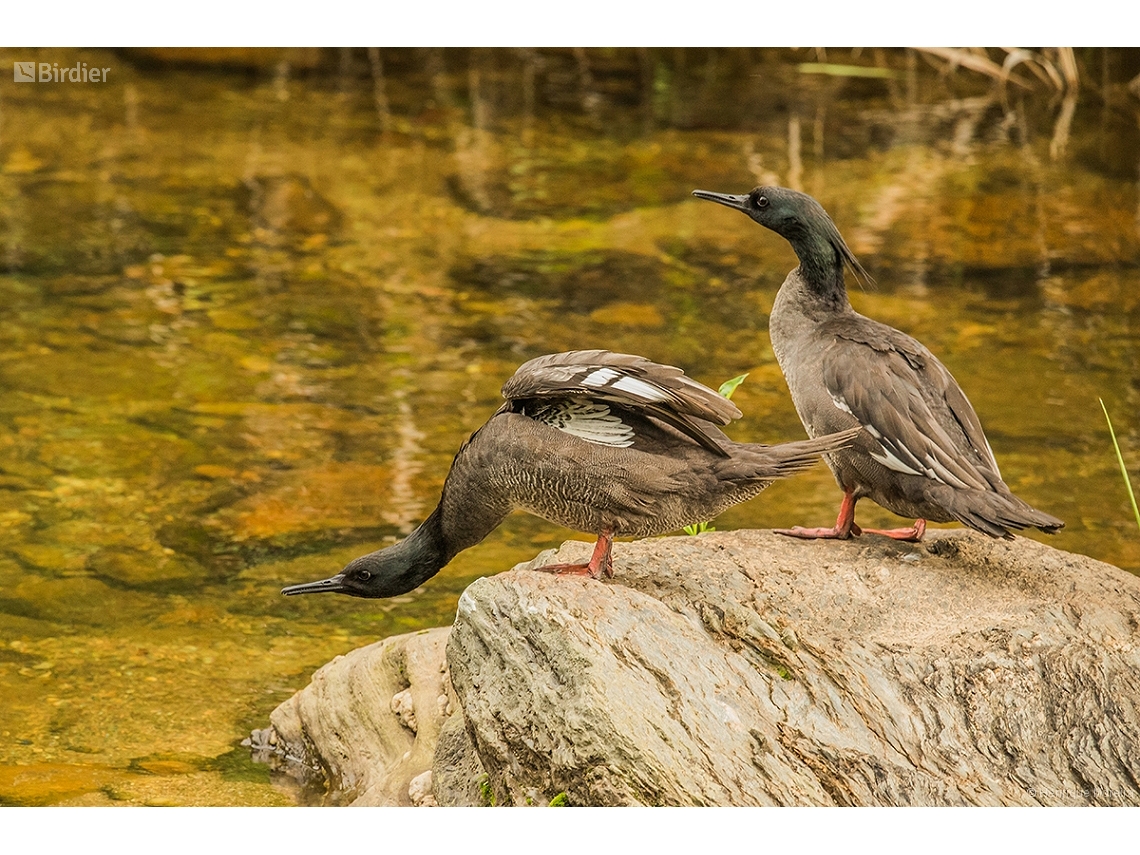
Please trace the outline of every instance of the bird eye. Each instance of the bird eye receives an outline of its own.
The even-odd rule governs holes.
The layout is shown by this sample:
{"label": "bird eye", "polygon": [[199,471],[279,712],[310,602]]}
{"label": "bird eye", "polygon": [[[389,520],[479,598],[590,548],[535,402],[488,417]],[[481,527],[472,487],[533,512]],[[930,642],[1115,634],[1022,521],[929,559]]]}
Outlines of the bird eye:
{"label": "bird eye", "polygon": [[366,569],[362,569],[357,572],[357,577],[359,581],[366,582],[372,577],[372,573]]}
{"label": "bird eye", "polygon": [[761,195],[756,198],[754,202],[756,207],[762,209],[768,207],[769,201],[766,196]]}

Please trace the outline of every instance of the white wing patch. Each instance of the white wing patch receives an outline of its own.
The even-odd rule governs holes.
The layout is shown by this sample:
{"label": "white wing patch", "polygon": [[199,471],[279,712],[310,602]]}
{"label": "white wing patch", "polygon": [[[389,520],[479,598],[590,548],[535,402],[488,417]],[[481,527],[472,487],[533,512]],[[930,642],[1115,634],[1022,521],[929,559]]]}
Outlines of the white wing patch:
{"label": "white wing patch", "polygon": [[[850,415],[854,416],[854,414],[844,398],[831,392],[831,398],[834,405],[838,409]],[[866,426],[869,431],[874,429]]]}
{"label": "white wing patch", "polygon": [[[863,424],[859,421],[863,428],[873,437],[880,442],[882,454],[871,453],[871,458],[892,470],[903,474],[918,475],[928,474],[916,470],[902,461],[888,448],[882,444],[882,433],[872,425]],[[831,392],[831,400],[836,408],[854,417],[853,411],[842,396]]]}
{"label": "white wing patch", "polygon": [[612,447],[630,447],[634,442],[635,436],[632,428],[610,413],[610,408],[603,404],[583,398],[562,400],[543,405],[527,415],[538,421],[589,442]]}
{"label": "white wing patch", "polygon": [[[882,454],[870,454],[873,459],[890,469],[905,474],[924,476],[936,481],[956,488],[965,489],[970,487],[956,476],[944,465],[928,454],[925,459],[925,466],[920,471],[902,461],[888,448],[880,443],[882,450]],[[877,431],[871,431],[876,438],[880,438]],[[913,459],[918,460],[912,455],[908,455]]]}
{"label": "white wing patch", "polygon": [[[872,425],[862,424],[863,428],[874,438],[879,441],[882,454],[871,453],[871,457],[882,465],[892,470],[903,474],[923,476],[948,485],[964,489],[968,486],[928,453],[925,462],[925,466],[920,470],[900,459],[882,441],[882,433]],[[854,416],[850,407],[842,396],[831,393],[832,402],[837,409]],[[918,458],[905,448],[901,449],[913,460],[918,462]]]}
{"label": "white wing patch", "polygon": [[914,469],[901,461],[888,449],[883,446],[883,455],[872,453],[870,457],[890,469],[904,474],[917,475],[928,475],[928,472],[921,472]]}
{"label": "white wing patch", "polygon": [[937,480],[960,489],[968,489],[968,485],[952,473],[941,463],[928,454],[926,460],[929,467],[927,470],[927,475]]}
{"label": "white wing patch", "polygon": [[992,466],[994,472],[1000,480],[1001,476],[995,456],[988,440],[983,433],[983,438],[986,444],[986,449],[988,453],[989,461],[988,461]]}
{"label": "white wing patch", "polygon": [[612,379],[619,376],[619,372],[610,368],[601,368],[593,371],[582,380],[583,385],[593,387],[599,387],[604,386]]}
{"label": "white wing patch", "polygon": [[668,400],[668,396],[659,388],[652,384],[630,376],[626,376],[612,384],[612,388],[619,389],[643,400],[658,402]]}
{"label": "white wing patch", "polygon": [[594,388],[602,388],[606,387],[624,392],[641,401],[650,402],[661,402],[669,400],[669,395],[655,384],[625,374],[617,370],[607,367],[592,370],[581,382],[583,386]]}

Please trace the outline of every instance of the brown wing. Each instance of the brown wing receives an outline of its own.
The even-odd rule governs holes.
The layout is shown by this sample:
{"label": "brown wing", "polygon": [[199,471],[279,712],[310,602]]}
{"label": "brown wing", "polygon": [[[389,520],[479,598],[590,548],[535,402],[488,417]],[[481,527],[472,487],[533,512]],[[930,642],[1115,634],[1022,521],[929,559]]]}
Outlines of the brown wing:
{"label": "brown wing", "polygon": [[836,407],[853,415],[879,443],[883,452],[871,456],[894,471],[923,476],[954,487],[992,490],[1002,484],[1000,472],[977,415],[949,371],[920,342],[892,328],[859,316],[827,322],[820,330],[834,337],[822,356],[822,377]]}
{"label": "brown wing", "polygon": [[686,376],[681,369],[656,363],[639,356],[598,350],[564,352],[535,358],[522,365],[501,389],[507,401],[560,398],[573,395],[616,405],[655,417],[679,430],[718,455],[726,455],[714,436],[698,420],[724,425],[741,416],[739,409],[723,396]]}

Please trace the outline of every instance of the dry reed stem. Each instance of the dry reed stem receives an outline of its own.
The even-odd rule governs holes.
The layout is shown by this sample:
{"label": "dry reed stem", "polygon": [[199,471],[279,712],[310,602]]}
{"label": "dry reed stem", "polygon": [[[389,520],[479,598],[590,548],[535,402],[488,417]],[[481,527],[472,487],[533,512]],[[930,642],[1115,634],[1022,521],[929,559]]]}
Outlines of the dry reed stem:
{"label": "dry reed stem", "polygon": [[1025,48],[1009,47],[1000,48],[1007,54],[1005,59],[1000,66],[988,56],[983,48],[960,49],[956,48],[915,48],[921,52],[949,61],[951,69],[961,67],[992,77],[1003,86],[1008,80],[1024,88],[1031,88],[1028,80],[1012,72],[1016,66],[1024,64],[1033,75],[1059,92],[1074,92],[1079,86],[1079,73],[1074,52],[1071,47],[1052,48],[1045,51],[1054,55],[1053,59]]}
{"label": "dry reed stem", "polygon": [[1000,66],[987,57],[969,51],[952,48],[930,47],[921,47],[916,50],[944,59],[950,62],[952,66],[960,66],[984,74],[1002,82],[1010,81],[1024,88],[1031,88],[1028,81]]}

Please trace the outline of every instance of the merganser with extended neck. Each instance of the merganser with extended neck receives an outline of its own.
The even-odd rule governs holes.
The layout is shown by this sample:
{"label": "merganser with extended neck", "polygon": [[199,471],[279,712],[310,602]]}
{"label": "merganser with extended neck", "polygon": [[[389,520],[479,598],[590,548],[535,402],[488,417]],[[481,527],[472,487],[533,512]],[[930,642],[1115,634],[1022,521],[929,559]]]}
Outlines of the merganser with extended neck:
{"label": "merganser with extended neck", "polygon": [[553,565],[538,569],[561,574],[612,576],[611,544],[615,536],[646,537],[709,519],[733,505],[755,496],[772,482],[812,466],[821,454],[838,451],[853,439],[858,430],[772,446],[733,442],[717,428],[742,415],[734,403],[684,375],[683,371],[636,356],[591,349],[544,356],[525,362],[501,389],[506,403],[458,450],[437,507],[419,527],[399,543],[353,560],[333,578],[283,588],[284,595],[335,592],[361,597],[391,597],[410,591],[438,573],[457,553],[482,541],[512,511],[519,508],[566,527],[598,536],[591,560],[583,564]]}
{"label": "merganser with extended neck", "polygon": [[[743,196],[696,190],[692,195],[736,209],[789,241],[800,262],[781,285],[771,312],[769,326],[773,351],[786,379],[799,417],[812,437],[856,426],[862,430],[851,447],[824,455],[845,495],[834,528],[793,528],[780,533],[806,538],[847,538],[865,531],[909,541],[921,540],[927,521],[957,521],[993,537],[1011,538],[1010,530],[1032,527],[1051,533],[1064,526],[1061,520],[1035,509],[1014,495],[1004,481],[976,413],[952,375],[929,350],[912,337],[852,310],[844,282],[845,265],[858,277],[870,279],[821,205],[808,195],[782,187],[758,187]],[[917,518],[911,527],[888,530],[861,529],[854,522],[855,503],[864,496],[900,516]]]}

